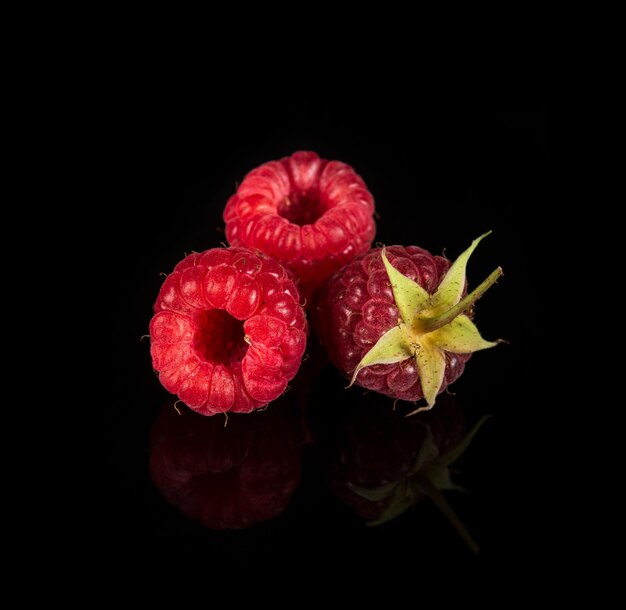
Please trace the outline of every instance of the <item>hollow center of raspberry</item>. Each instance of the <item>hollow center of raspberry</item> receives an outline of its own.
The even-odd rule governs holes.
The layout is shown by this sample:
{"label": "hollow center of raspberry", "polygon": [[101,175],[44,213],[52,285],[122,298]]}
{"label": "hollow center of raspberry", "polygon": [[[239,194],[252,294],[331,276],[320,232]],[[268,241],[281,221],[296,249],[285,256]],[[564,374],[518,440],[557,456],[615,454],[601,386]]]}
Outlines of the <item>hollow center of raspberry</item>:
{"label": "hollow center of raspberry", "polygon": [[328,207],[320,200],[319,189],[312,189],[305,191],[293,191],[279,203],[277,210],[279,215],[295,225],[302,226],[315,223],[325,212]]}
{"label": "hollow center of raspberry", "polygon": [[242,360],[248,347],[244,339],[243,322],[235,318],[224,310],[212,309],[201,313],[197,322],[197,328],[195,336],[194,345],[197,354],[207,362],[228,365]]}

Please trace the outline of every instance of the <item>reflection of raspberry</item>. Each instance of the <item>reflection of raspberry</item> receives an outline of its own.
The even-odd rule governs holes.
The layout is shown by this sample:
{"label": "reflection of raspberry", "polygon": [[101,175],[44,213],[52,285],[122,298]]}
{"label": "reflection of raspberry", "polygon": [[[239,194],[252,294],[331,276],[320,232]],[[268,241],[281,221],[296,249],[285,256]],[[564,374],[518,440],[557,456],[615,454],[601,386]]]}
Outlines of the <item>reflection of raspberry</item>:
{"label": "reflection of raspberry", "polygon": [[277,516],[286,509],[300,476],[300,458],[303,440],[299,414],[285,397],[274,403],[269,410],[244,416],[235,414],[230,417],[226,427],[221,419],[203,417],[184,408],[179,416],[170,404],[164,407],[151,431],[150,464],[150,476],[167,501],[177,506],[183,514],[213,529],[242,528]]}
{"label": "reflection of raspberry", "polygon": [[306,323],[298,291],[288,272],[276,261],[242,248],[218,248],[190,255],[180,262],[164,282],[155,305],[155,314],[150,324],[151,346],[153,365],[166,389],[176,394],[191,408],[205,415],[228,411],[249,412],[264,405],[280,396],[299,367],[306,343]]}
{"label": "reflection of raspberry", "polygon": [[[370,401],[361,397],[359,408],[353,410],[352,417],[345,424],[343,441],[333,472],[332,487],[341,500],[354,507],[359,515],[366,520],[376,520],[389,503],[389,498],[374,501],[366,499],[355,490],[374,489],[406,477],[416,461],[425,442],[433,442],[433,454],[428,454],[420,469],[425,471],[438,455],[444,454],[461,440],[465,427],[460,411],[449,397],[441,400],[437,409],[416,419],[407,418],[404,413],[389,409],[389,404],[375,394],[370,394]],[[424,497],[417,493],[414,502],[418,502]]]}
{"label": "reflection of raspberry", "polygon": [[249,173],[229,201],[224,212],[227,238],[232,245],[257,249],[277,259],[290,268],[301,281],[303,293],[306,297],[327,277],[354,257],[367,251],[374,237],[375,231],[373,199],[362,180],[350,166],[340,162],[321,159],[314,152],[297,152],[289,157],[263,164]]}
{"label": "reflection of raspberry", "polygon": [[[379,518],[389,506],[393,485],[416,474],[426,474],[438,456],[443,455],[457,445],[463,437],[466,428],[464,419],[459,408],[449,396],[445,395],[438,401],[438,408],[415,417],[406,418],[408,407],[400,405],[395,410],[390,408],[390,400],[374,391],[366,394],[348,392],[344,394],[341,410],[332,404],[326,404],[321,393],[313,397],[318,409],[310,414],[312,428],[327,460],[331,487],[340,500],[353,507],[360,516],[368,522]],[[389,493],[370,495],[366,490],[389,489]],[[412,504],[419,502],[424,495],[414,492]],[[418,458],[420,467],[414,471]],[[341,391],[339,383],[335,391]]]}
{"label": "reflection of raspberry", "polygon": [[[477,544],[447,501],[444,494],[448,490],[461,489],[451,476],[457,460],[467,448],[487,417],[482,418],[465,434],[465,423],[460,411],[449,396],[441,397],[437,409],[408,419],[402,407],[397,410],[389,409],[389,401],[375,392],[345,400],[341,410],[328,408],[333,420],[323,428],[317,427],[318,438],[327,449],[326,454],[329,459],[331,487],[339,499],[354,508],[359,516],[367,521],[370,526],[386,523],[402,515],[410,508],[428,498],[440,509],[474,553],[478,552]],[[323,423],[323,416],[317,423]]]}

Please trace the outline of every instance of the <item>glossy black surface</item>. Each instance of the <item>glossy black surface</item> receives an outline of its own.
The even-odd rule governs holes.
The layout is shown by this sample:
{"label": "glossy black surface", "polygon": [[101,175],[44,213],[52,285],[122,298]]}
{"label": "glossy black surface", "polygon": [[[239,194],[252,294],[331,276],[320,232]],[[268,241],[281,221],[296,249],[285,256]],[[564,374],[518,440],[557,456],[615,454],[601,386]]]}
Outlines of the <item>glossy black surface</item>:
{"label": "glossy black surface", "polygon": [[[543,291],[543,211],[550,205],[548,108],[543,97],[515,92],[498,96],[435,96],[418,100],[400,86],[390,96],[304,95],[256,99],[252,92],[239,95],[218,91],[201,99],[183,87],[176,96],[163,96],[142,87],[103,121],[113,180],[103,186],[107,200],[102,214],[112,233],[107,258],[108,293],[105,376],[113,382],[104,394],[94,442],[97,495],[94,505],[93,547],[144,560],[193,562],[219,570],[272,564],[294,570],[323,555],[326,568],[391,566],[395,557],[408,555],[416,567],[431,562],[500,567],[510,558],[535,548],[549,523],[539,504],[544,491],[536,475],[542,459],[536,452],[546,434],[533,418],[543,405],[535,374],[542,362],[540,311],[535,300]],[[491,415],[458,462],[455,478],[468,492],[448,491],[444,495],[482,549],[476,557],[430,500],[421,501],[399,517],[376,527],[366,527],[341,487],[349,478],[348,470],[338,474],[337,461],[355,439],[355,429],[367,432],[371,424],[359,423],[359,388],[346,389],[335,369],[322,363],[306,382],[311,388],[294,400],[302,446],[288,457],[299,462],[300,481],[288,494],[288,508],[271,519],[240,530],[215,531],[185,517],[163,497],[149,476],[150,434],[160,410],[174,403],[152,371],[146,335],[152,306],[163,277],[186,252],[217,246],[223,239],[221,212],[236,183],[254,166],[300,149],[312,149],[324,157],[349,162],[362,175],[376,199],[378,231],[376,241],[388,244],[414,244],[455,257],[477,236],[490,229],[494,232],[475,252],[468,268],[470,285],[476,285],[498,264],[506,275],[476,306],[476,320],[485,338],[505,338],[511,343],[473,356],[462,378],[453,387],[453,409],[467,427],[486,414]],[[379,404],[369,406],[389,442],[414,443],[400,412],[383,413]],[[415,457],[415,448],[389,456],[394,477]]]}

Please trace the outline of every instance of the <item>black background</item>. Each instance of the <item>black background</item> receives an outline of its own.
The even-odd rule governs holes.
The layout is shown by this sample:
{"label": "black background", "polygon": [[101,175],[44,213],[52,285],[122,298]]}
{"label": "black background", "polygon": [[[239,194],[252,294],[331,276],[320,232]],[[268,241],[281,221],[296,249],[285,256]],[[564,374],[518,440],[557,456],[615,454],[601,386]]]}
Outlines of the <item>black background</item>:
{"label": "black background", "polygon": [[[545,433],[532,416],[543,408],[535,383],[542,363],[540,313],[535,304],[543,289],[540,270],[544,238],[542,218],[551,201],[549,105],[542,92],[521,87],[497,93],[471,92],[460,86],[449,94],[415,93],[411,88],[353,79],[337,85],[287,88],[228,86],[197,90],[182,84],[129,82],[105,94],[98,132],[105,171],[101,219],[109,236],[103,257],[109,298],[105,305],[105,376],[109,380],[94,435],[94,475],[98,494],[90,512],[98,526],[91,535],[91,548],[113,550],[119,557],[156,560],[165,566],[190,562],[214,571],[271,566],[304,570],[322,556],[325,567],[353,566],[376,569],[401,569],[395,558],[409,556],[412,570],[432,562],[490,571],[541,547],[543,559],[550,559],[549,531],[552,526],[540,470]],[[364,179],[375,198],[377,210],[377,242],[418,246],[455,258],[477,235],[494,230],[472,256],[467,272],[472,287],[499,264],[506,274],[477,305],[476,322],[486,338],[504,337],[511,343],[474,356],[455,388],[457,403],[471,422],[484,413],[494,414],[463,458],[461,481],[470,494],[449,494],[449,499],[482,547],[481,555],[473,557],[442,516],[427,504],[378,529],[365,529],[354,515],[325,492],[315,464],[315,446],[305,449],[303,480],[288,511],[276,520],[236,532],[213,532],[185,519],[162,500],[147,476],[148,434],[159,407],[168,397],[152,371],[146,334],[153,304],[163,278],[186,253],[215,247],[225,240],[221,215],[226,200],[250,168],[302,149],[351,164]],[[332,400],[341,403],[336,374],[329,368],[319,382],[317,392],[334,392]]]}

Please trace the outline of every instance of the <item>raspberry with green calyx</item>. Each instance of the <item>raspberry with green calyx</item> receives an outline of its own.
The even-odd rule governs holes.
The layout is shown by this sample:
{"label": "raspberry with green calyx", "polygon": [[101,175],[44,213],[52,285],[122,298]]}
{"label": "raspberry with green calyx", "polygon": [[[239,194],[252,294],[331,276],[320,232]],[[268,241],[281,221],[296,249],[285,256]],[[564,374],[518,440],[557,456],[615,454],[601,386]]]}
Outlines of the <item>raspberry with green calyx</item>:
{"label": "raspberry with green calyx", "polygon": [[351,382],[401,400],[416,401],[423,397],[427,404],[410,413],[431,409],[438,394],[462,373],[464,363],[471,353],[497,345],[499,341],[492,342],[484,340],[470,318],[472,306],[503,273],[498,267],[474,290],[464,296],[467,260],[486,233],[472,242],[471,246],[452,264],[419,248],[394,246],[375,250],[348,265],[332,278],[322,292],[314,316],[318,333],[332,360],[345,375],[351,375]]}

